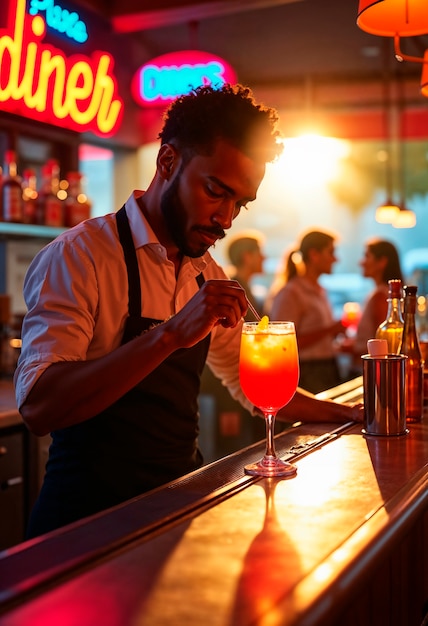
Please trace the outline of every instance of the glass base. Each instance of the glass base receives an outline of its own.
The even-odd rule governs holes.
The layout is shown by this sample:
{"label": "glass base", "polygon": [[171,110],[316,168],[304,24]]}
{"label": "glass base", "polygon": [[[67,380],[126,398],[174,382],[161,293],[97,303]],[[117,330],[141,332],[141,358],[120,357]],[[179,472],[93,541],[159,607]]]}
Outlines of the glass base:
{"label": "glass base", "polygon": [[250,464],[244,467],[245,473],[253,476],[274,477],[283,477],[292,476],[297,473],[297,467],[291,463],[285,462],[276,457],[268,457],[266,456],[256,463]]}

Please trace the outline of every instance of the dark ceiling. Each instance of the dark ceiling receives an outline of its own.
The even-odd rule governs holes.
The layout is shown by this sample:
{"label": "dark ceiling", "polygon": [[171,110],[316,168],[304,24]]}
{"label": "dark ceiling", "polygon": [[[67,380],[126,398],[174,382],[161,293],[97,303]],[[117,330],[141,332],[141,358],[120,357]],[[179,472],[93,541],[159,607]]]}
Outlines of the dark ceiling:
{"label": "dark ceiling", "polygon": [[[115,31],[133,33],[150,57],[176,50],[200,48],[222,57],[235,68],[240,82],[251,85],[279,86],[295,81],[307,80],[340,82],[377,77],[382,74],[382,49],[385,39],[362,32],[356,24],[358,0],[186,0],[179,2],[172,0],[76,0],[79,4],[93,8],[100,14],[109,18]],[[393,56],[391,39],[385,40],[391,51],[391,67],[394,72],[409,75],[420,75],[421,64],[406,62],[399,64]],[[409,54],[421,56],[428,45],[428,36],[406,40],[403,45]]]}

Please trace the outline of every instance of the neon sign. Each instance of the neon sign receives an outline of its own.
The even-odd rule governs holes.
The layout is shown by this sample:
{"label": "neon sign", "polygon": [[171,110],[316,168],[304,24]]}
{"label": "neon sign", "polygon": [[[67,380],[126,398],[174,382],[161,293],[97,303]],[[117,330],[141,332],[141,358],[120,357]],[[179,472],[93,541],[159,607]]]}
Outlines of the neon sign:
{"label": "neon sign", "polygon": [[69,38],[78,43],[83,43],[88,40],[88,35],[85,23],[80,18],[76,12],[71,12],[57,4],[56,6],[53,0],[30,0],[29,14],[33,16],[45,11],[47,26],[61,34],[65,34]]}
{"label": "neon sign", "polygon": [[231,66],[220,58],[203,51],[191,50],[167,54],[157,57],[140,68],[134,76],[131,87],[133,96],[136,102],[144,107],[163,106],[178,96],[188,93],[194,88],[203,85],[211,85],[218,88],[225,83],[236,83],[236,74]]}
{"label": "neon sign", "polygon": [[61,50],[42,42],[46,33],[46,23],[40,15],[30,16],[25,13],[25,0],[16,0],[15,14],[11,2],[8,27],[0,30],[0,109],[81,132],[91,131],[99,135],[111,135],[118,129],[123,113],[123,102],[117,93],[117,82],[112,71],[114,63],[112,56],[105,52],[97,51],[89,58],[78,53],[67,58]]}

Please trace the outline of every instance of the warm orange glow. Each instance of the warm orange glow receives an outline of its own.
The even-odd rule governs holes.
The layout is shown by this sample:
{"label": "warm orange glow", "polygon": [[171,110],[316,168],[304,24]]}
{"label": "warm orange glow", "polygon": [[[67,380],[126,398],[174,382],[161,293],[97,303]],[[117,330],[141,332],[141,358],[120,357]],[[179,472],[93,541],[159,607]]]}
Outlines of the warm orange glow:
{"label": "warm orange glow", "polygon": [[376,35],[393,37],[398,33],[401,37],[422,35],[428,33],[428,13],[427,0],[360,0],[358,11],[357,25],[363,30],[369,33]]}
{"label": "warm orange glow", "polygon": [[412,210],[404,208],[400,208],[396,215],[391,225],[395,228],[412,228],[416,226],[416,215]]}
{"label": "warm orange glow", "polygon": [[346,328],[348,333],[352,334],[356,332],[361,316],[361,308],[359,302],[345,302],[343,306],[342,317],[341,319],[342,323]]}
{"label": "warm orange glow", "polygon": [[375,218],[378,223],[391,224],[394,220],[396,216],[399,211],[399,207],[392,202],[391,200],[387,200],[385,204],[381,205],[376,209],[376,213]]}
{"label": "warm orange glow", "polygon": [[282,181],[285,175],[290,185],[314,185],[333,180],[337,175],[339,164],[349,153],[349,143],[339,139],[310,133],[284,140],[284,151],[280,159],[274,164]]}

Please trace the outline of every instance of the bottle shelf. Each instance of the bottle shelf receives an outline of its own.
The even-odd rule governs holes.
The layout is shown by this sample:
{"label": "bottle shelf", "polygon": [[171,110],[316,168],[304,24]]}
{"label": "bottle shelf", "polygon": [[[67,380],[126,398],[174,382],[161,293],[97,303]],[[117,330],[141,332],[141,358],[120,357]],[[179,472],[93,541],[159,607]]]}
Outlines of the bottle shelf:
{"label": "bottle shelf", "polygon": [[66,228],[59,228],[40,225],[5,222],[0,222],[0,236],[9,236],[19,238],[39,238],[52,239],[68,229]]}

